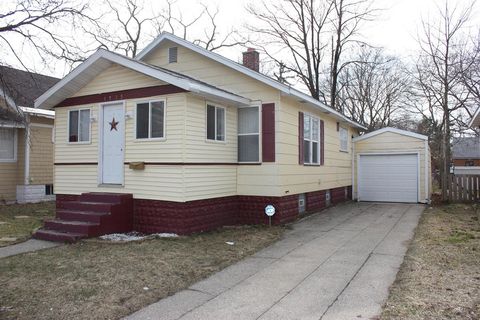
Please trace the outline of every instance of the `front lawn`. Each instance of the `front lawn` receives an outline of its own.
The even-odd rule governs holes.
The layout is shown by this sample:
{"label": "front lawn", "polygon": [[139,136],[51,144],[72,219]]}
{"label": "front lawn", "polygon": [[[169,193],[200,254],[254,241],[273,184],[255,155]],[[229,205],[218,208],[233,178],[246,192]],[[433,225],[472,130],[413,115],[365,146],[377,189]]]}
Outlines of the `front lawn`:
{"label": "front lawn", "polygon": [[474,206],[466,205],[448,205],[426,210],[421,219],[414,239],[410,246],[396,280],[390,291],[390,295],[382,313],[382,319],[480,319],[480,232],[479,215]]}
{"label": "front lawn", "polygon": [[283,227],[252,227],[224,228],[213,232],[184,237],[156,239],[126,243],[111,243],[94,239],[31,253],[0,259],[0,318],[11,319],[118,319],[189,286],[203,278],[255,252],[279,239],[284,231]]}
{"label": "front lawn", "polygon": [[32,204],[22,204],[0,205],[0,247],[23,241],[29,238],[34,230],[42,226],[44,219],[54,217],[55,213],[55,202],[47,202]]}

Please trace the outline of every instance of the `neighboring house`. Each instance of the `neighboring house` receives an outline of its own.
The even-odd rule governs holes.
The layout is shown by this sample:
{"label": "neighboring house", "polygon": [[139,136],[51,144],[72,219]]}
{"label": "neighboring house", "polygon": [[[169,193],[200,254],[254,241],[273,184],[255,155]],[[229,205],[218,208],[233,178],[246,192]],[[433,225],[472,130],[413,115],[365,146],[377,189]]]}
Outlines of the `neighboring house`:
{"label": "neighboring house", "polygon": [[452,165],[451,171],[455,174],[480,174],[480,141],[478,137],[453,137],[451,146],[452,160]]}
{"label": "neighboring house", "polygon": [[40,238],[58,240],[73,240],[82,236],[134,229],[143,232],[174,232],[182,234],[208,230],[224,225],[266,222],[265,207],[270,204],[276,208],[273,223],[289,222],[305,212],[319,210],[331,204],[352,198],[353,137],[365,128],[311,97],[258,72],[259,54],[254,49],[243,53],[243,65],[232,61],[165,32],[133,59],[101,49],[35,101],[36,108],[55,108],[55,188],[57,196],[57,219],[46,223],[46,229],[36,234]]}
{"label": "neighboring house", "polygon": [[2,66],[0,66],[0,202],[4,203],[17,202],[33,202],[54,199],[53,192],[53,137],[54,111],[38,109],[34,109],[34,100],[58,81],[59,79]]}

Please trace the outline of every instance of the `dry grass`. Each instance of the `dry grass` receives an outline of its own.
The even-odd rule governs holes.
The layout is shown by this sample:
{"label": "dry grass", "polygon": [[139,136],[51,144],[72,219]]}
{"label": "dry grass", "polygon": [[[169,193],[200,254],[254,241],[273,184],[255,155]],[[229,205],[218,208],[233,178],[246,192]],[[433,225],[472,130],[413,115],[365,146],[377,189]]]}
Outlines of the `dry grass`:
{"label": "dry grass", "polygon": [[[283,232],[282,227],[241,227],[222,229],[218,231],[188,237],[156,239],[133,243],[106,243],[98,240],[81,242],[23,255],[0,259],[0,318],[7,319],[118,319],[162,298],[172,294],[270,244],[280,238]],[[234,245],[227,245],[225,241],[235,241]]]}
{"label": "dry grass", "polygon": [[396,280],[390,291],[390,295],[382,313],[382,319],[480,319],[480,233],[479,216],[474,207],[466,205],[448,205],[426,210],[416,231],[415,238],[411,244]]}
{"label": "dry grass", "polygon": [[23,241],[29,238],[34,230],[42,226],[44,218],[49,218],[55,216],[55,202],[42,202],[44,203],[30,204],[22,204],[0,205],[0,247]]}

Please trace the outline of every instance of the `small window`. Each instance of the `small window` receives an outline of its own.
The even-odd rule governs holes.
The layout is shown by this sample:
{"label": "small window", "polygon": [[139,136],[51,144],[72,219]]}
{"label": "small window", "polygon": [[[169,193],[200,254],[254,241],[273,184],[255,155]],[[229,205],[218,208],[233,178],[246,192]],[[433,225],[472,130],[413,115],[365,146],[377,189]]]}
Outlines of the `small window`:
{"label": "small window", "polygon": [[45,185],[45,195],[53,195],[54,193],[53,184],[49,184]]}
{"label": "small window", "polygon": [[340,151],[347,152],[348,152],[348,130],[345,128],[341,127],[339,128],[340,146]]}
{"label": "small window", "polygon": [[474,165],[474,160],[466,160],[465,162],[465,166],[474,166],[475,164]]}
{"label": "small window", "polygon": [[225,108],[215,106],[207,103],[207,139],[215,141],[225,141]]}
{"label": "small window", "polygon": [[0,128],[0,161],[16,161],[16,128]]}
{"label": "small window", "polygon": [[243,108],[238,108],[238,162],[259,162],[259,146],[259,107],[247,107]]}
{"label": "small window", "polygon": [[144,139],[165,138],[165,101],[150,101],[152,102],[138,103],[136,107],[136,139]]}
{"label": "small window", "polygon": [[82,109],[80,110],[73,110],[69,111],[69,135],[68,142],[90,142],[90,109]]}
{"label": "small window", "polygon": [[304,164],[320,164],[320,121],[318,118],[305,114],[304,117],[304,145],[303,149],[304,153]]}
{"label": "small window", "polygon": [[170,47],[168,51],[168,59],[169,63],[175,63],[177,62],[178,48],[176,47]]}

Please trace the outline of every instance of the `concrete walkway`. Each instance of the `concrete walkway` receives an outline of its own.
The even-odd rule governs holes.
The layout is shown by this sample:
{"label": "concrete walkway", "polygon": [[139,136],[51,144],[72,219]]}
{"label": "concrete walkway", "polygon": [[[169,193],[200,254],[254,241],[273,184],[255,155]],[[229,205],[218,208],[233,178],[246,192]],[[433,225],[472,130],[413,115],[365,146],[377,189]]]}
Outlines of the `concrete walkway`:
{"label": "concrete walkway", "polygon": [[272,319],[370,319],[380,313],[382,305],[388,295],[388,289],[394,280],[414,231],[424,207],[420,205],[352,203],[335,207],[294,224],[293,229],[288,231],[284,239],[248,258],[174,295],[151,305],[132,315],[126,319]]}
{"label": "concrete walkway", "polygon": [[24,242],[0,248],[0,258],[3,258],[23,253],[36,251],[53,247],[61,245],[58,243],[34,239],[31,239]]}

